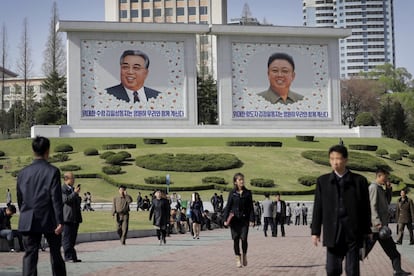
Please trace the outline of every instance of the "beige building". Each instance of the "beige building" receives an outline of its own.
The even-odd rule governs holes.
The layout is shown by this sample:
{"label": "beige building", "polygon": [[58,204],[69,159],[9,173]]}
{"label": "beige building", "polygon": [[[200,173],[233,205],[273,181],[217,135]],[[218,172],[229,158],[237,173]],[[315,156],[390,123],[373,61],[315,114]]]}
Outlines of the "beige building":
{"label": "beige building", "polygon": [[[105,21],[126,22],[159,23],[209,24],[227,24],[227,0],[105,0]],[[216,74],[215,70],[217,62],[215,59],[216,55],[215,50],[216,42],[214,37],[209,35],[199,35],[197,38],[197,46],[198,50],[197,57],[198,61],[197,68],[200,75],[205,76],[211,73],[216,79]]]}

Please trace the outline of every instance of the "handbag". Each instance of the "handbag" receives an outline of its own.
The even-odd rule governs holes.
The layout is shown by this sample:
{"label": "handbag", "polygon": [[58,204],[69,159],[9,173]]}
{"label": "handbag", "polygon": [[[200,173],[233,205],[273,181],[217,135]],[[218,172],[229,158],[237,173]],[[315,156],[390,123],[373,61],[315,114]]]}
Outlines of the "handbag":
{"label": "handbag", "polygon": [[232,218],[234,217],[234,212],[231,211],[228,216],[226,221],[226,225],[229,226],[230,226]]}

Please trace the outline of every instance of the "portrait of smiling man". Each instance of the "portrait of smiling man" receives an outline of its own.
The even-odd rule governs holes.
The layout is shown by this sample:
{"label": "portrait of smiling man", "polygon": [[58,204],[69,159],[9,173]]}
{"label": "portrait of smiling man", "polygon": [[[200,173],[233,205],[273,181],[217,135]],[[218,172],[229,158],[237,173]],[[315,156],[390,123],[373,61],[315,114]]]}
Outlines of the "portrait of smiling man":
{"label": "portrait of smiling man", "polygon": [[143,85],[148,75],[149,70],[148,70],[150,62],[148,55],[139,50],[125,50],[120,58],[120,74],[121,84],[111,87],[106,89],[107,93],[116,97],[117,99],[132,103],[146,103],[149,99],[153,98],[155,99],[161,92],[145,86]]}
{"label": "portrait of smiling man", "polygon": [[257,94],[262,97],[266,100],[273,104],[279,103],[284,104],[291,104],[303,100],[303,96],[290,90],[290,86],[295,78],[295,64],[293,58],[289,55],[285,53],[273,53],[269,58],[267,63],[268,69],[267,73],[268,75],[269,85],[270,85],[268,89]]}

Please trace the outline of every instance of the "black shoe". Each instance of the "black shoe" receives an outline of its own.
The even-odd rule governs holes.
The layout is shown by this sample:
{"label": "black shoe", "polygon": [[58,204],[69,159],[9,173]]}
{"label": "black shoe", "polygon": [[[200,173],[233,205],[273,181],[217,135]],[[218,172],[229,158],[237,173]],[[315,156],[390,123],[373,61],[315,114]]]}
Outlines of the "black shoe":
{"label": "black shoe", "polygon": [[65,262],[69,262],[73,263],[82,262],[82,260],[80,259],[65,259]]}
{"label": "black shoe", "polygon": [[414,242],[410,242],[409,245],[414,245]]}
{"label": "black shoe", "polygon": [[407,272],[401,269],[402,270],[394,271],[393,275],[396,276],[402,276],[411,275],[411,272]]}
{"label": "black shoe", "polygon": [[264,236],[267,237],[267,233],[265,232],[264,231]]}
{"label": "black shoe", "polygon": [[402,245],[402,242],[398,241],[396,241],[395,244]]}

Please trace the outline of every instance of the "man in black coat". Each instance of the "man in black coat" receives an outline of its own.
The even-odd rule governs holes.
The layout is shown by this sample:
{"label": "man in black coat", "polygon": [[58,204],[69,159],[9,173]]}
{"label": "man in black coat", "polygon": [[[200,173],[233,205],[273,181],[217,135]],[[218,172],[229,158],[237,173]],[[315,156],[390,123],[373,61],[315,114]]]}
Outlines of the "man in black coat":
{"label": "man in black coat", "polygon": [[50,250],[52,273],[57,276],[66,276],[66,270],[65,265],[60,251],[61,243],[61,235],[63,228],[63,209],[61,185],[61,178],[59,169],[49,164],[47,160],[49,156],[50,142],[48,138],[38,136],[32,140],[32,147],[34,154],[34,162],[20,171],[17,178],[17,199],[20,212],[18,230],[22,233],[25,250],[25,254],[23,258],[23,275],[37,275],[37,271],[38,253],[42,234],[46,237]]}
{"label": "man in black coat", "polygon": [[106,89],[107,93],[114,96],[119,100],[134,103],[138,102],[145,104],[149,99],[153,98],[155,99],[161,92],[145,86],[143,86],[148,74],[149,63],[149,57],[144,52],[137,50],[125,50],[121,56],[120,61],[120,74],[121,84],[111,87]]}
{"label": "man in black coat", "polygon": [[282,238],[283,237],[285,236],[285,230],[284,225],[286,217],[286,202],[280,199],[280,194],[278,191],[275,195],[274,208],[273,214],[274,218],[274,233],[272,233],[272,237],[277,237],[277,231],[278,225],[280,225]]}
{"label": "man in black coat", "polygon": [[81,260],[77,258],[77,254],[75,248],[75,246],[79,225],[82,221],[81,207],[81,203],[82,199],[79,195],[81,188],[79,183],[75,188],[74,186],[75,180],[74,176],[72,172],[66,172],[64,175],[64,183],[65,183],[62,187],[62,196],[64,205],[63,210],[64,226],[62,243],[64,251],[64,255],[65,261],[70,262],[81,262]]}
{"label": "man in black coat", "polygon": [[327,247],[327,261],[326,265],[327,275],[342,275],[342,261],[346,256],[346,261],[345,270],[347,275],[359,275],[359,250],[362,246],[364,236],[371,235],[371,221],[370,204],[367,179],[361,175],[353,173],[346,168],[348,153],[346,147],[342,145],[337,145],[329,148],[329,161],[332,168],[333,172],[323,175],[318,178],[316,187],[311,228],[312,240],[315,246],[320,242],[321,228],[323,224],[323,245]]}

